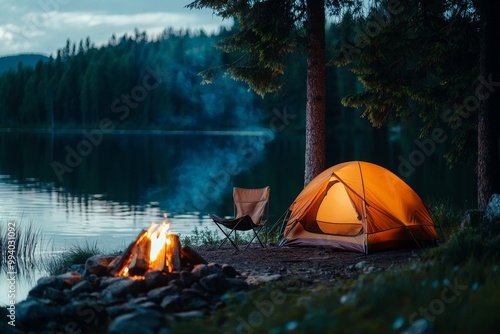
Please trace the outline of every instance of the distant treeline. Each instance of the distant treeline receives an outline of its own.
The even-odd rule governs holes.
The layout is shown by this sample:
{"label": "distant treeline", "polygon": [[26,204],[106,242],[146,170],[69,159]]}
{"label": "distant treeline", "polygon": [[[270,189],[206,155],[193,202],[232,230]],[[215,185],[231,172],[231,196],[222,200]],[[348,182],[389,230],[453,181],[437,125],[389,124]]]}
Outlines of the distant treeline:
{"label": "distant treeline", "polygon": [[[220,76],[211,84],[203,85],[198,73],[209,68],[221,67],[234,61],[238,55],[229,55],[214,47],[219,40],[231,32],[222,27],[218,34],[208,35],[203,32],[177,31],[169,28],[155,38],[137,30],[134,35],[125,35],[119,38],[112,36],[106,45],[97,47],[88,39],[75,44],[68,40],[63,48],[57,51],[57,57],[39,61],[35,66],[24,66],[20,63],[16,69],[7,71],[0,76],[0,128],[89,128],[98,126],[109,119],[117,129],[208,130],[247,129],[257,126],[264,126],[283,113],[285,107],[288,114],[293,116],[287,130],[300,131],[304,128],[305,85],[306,79],[305,61],[301,55],[291,61],[284,89],[280,93],[261,98],[249,90],[245,83],[235,81],[227,76]],[[328,78],[328,115],[329,125],[370,127],[366,120],[359,121],[359,113],[351,109],[345,110],[340,103],[340,98],[359,89],[355,76],[344,69],[331,67]],[[331,28],[328,33],[328,39],[333,40],[334,34]]]}

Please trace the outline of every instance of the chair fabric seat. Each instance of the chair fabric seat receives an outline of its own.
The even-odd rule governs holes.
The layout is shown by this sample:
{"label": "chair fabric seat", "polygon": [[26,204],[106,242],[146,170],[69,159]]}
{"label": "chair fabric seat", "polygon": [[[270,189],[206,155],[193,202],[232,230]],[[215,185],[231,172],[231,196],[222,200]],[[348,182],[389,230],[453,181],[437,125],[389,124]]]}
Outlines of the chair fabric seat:
{"label": "chair fabric seat", "polygon": [[[235,187],[233,190],[233,197],[235,208],[235,214],[234,218],[226,219],[210,213],[209,216],[220,230],[224,234],[225,238],[219,246],[219,248],[228,240],[234,248],[239,250],[236,240],[236,231],[253,231],[254,235],[250,242],[246,245],[245,250],[249,247],[255,238],[263,248],[264,246],[258,235],[265,226],[266,230],[266,243],[267,241],[267,229],[269,205],[270,186],[264,188],[248,189]],[[227,234],[222,227],[231,231]],[[234,241],[230,238],[234,231]]]}
{"label": "chair fabric seat", "polygon": [[227,228],[236,230],[241,231],[247,231],[251,229],[263,226],[263,224],[256,224],[254,223],[249,215],[245,215],[239,218],[225,219],[213,214],[209,214],[210,218],[217,221],[219,224],[223,225]]}

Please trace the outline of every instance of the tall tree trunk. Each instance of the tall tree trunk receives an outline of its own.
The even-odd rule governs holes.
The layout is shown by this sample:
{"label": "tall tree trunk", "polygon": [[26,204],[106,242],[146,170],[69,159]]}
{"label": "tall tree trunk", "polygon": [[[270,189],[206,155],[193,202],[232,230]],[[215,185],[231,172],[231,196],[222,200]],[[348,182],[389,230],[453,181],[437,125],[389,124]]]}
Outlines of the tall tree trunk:
{"label": "tall tree trunk", "polygon": [[496,193],[500,193],[500,169],[499,150],[500,128],[500,87],[497,86],[500,79],[500,53],[496,35],[500,29],[500,24],[498,20],[495,16],[496,11],[493,8],[493,4],[488,0],[478,1],[480,14],[481,14],[482,26],[480,57],[480,70],[483,81],[490,83],[481,87],[482,93],[484,97],[481,101],[478,113],[478,163],[477,168],[478,178],[477,182],[478,198],[478,209],[485,210],[492,194]]}
{"label": "tall tree trunk", "polygon": [[307,0],[307,15],[308,19],[307,32],[307,90],[306,123],[305,172],[304,184],[306,185],[317,175],[324,170],[326,157],[325,121],[326,99],[326,76],[325,43],[325,10],[324,1],[314,0]]}

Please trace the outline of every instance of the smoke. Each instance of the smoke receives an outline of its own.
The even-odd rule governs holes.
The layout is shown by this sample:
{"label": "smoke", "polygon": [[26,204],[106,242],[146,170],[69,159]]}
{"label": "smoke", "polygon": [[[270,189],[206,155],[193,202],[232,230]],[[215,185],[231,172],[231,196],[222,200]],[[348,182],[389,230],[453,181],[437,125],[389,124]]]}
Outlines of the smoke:
{"label": "smoke", "polygon": [[223,197],[232,191],[234,177],[243,173],[250,172],[262,159],[268,142],[272,141],[274,136],[273,132],[260,126],[260,111],[257,105],[258,98],[255,93],[248,90],[245,85],[226,76],[219,77],[210,85],[200,85],[201,79],[198,75],[199,70],[195,64],[180,64],[172,61],[167,64],[170,75],[166,86],[175,87],[173,93],[178,101],[188,101],[197,113],[175,113],[163,124],[176,126],[183,125],[185,129],[204,131],[208,130],[217,131],[218,135],[192,135],[189,139],[189,145],[180,145],[182,149],[176,150],[175,162],[171,167],[168,184],[170,188],[164,196],[169,197],[161,201],[171,212],[206,212],[207,207],[221,204]]}
{"label": "smoke", "polygon": [[179,158],[180,164],[173,170],[174,186],[171,199],[167,201],[167,207],[179,212],[204,212],[209,205],[220,204],[222,197],[230,192],[234,186],[233,181],[234,177],[242,173],[249,171],[262,160],[266,145],[273,138],[263,132],[255,135],[223,136],[207,136],[195,137],[200,140],[200,145],[195,149],[186,150]]}

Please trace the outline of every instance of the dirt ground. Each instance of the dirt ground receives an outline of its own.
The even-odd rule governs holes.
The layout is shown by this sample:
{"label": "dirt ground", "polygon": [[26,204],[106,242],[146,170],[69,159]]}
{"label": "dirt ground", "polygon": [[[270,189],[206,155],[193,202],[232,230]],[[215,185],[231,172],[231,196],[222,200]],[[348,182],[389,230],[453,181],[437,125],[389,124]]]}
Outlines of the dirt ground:
{"label": "dirt ground", "polygon": [[215,246],[201,246],[193,248],[210,263],[229,264],[244,276],[255,275],[273,276],[282,280],[292,280],[297,279],[304,282],[333,284],[336,280],[350,278],[356,276],[360,273],[388,270],[419,259],[421,251],[417,249],[411,250],[399,250],[380,252],[367,255],[358,253],[341,251],[329,249],[297,247],[284,247],[270,246],[263,248],[256,246],[243,251],[235,251],[233,247],[225,246],[220,249]]}

